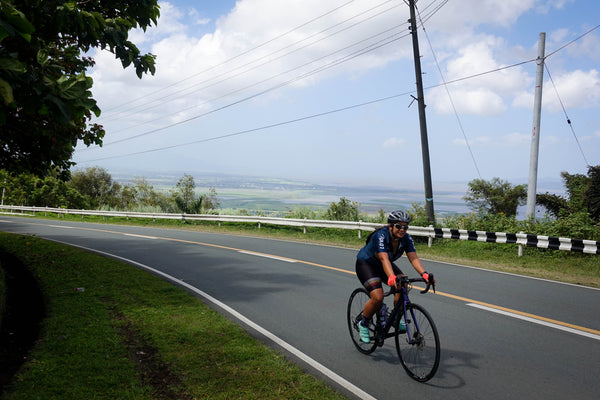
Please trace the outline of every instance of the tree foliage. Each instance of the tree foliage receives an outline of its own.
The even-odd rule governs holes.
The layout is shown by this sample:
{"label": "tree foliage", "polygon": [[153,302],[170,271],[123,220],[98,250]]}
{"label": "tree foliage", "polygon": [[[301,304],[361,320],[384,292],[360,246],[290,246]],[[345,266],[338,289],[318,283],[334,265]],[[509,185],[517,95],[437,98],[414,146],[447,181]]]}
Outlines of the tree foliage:
{"label": "tree foliage", "polygon": [[138,48],[128,40],[128,31],[138,27],[144,29],[157,22],[159,11],[157,0],[138,0],[129,2],[122,0],[88,0],[79,2],[59,0],[30,1],[26,0],[0,0],[0,131],[0,168],[15,172],[29,171],[41,175],[56,167],[63,178],[68,176],[73,150],[80,140],[86,145],[101,144],[105,132],[101,125],[89,123],[93,115],[99,116],[101,112],[91,94],[92,79],[86,75],[86,69],[94,65],[94,60],[83,55],[92,48],[108,49],[120,60],[124,68],[133,65],[139,78],[146,72],[155,73],[155,57],[151,54],[141,54]]}
{"label": "tree foliage", "polygon": [[64,182],[55,176],[49,175],[42,177],[38,177],[28,173],[10,174],[6,171],[0,169],[0,185],[2,193],[2,204],[49,207],[58,208],[73,208],[82,209],[89,208],[89,203],[85,197]]}
{"label": "tree foliage", "polygon": [[566,190],[567,197],[548,193],[538,194],[536,198],[536,203],[544,207],[550,215],[556,218],[563,218],[574,213],[583,212],[587,213],[592,220],[596,222],[600,222],[600,166],[589,166],[587,176],[582,174],[570,174],[566,172],[561,172],[561,176]]}
{"label": "tree foliage", "polygon": [[524,205],[527,197],[526,185],[518,185],[514,186],[508,182],[496,177],[489,181],[481,179],[475,179],[468,183],[469,188],[467,194],[463,198],[469,207],[477,213],[484,214],[504,214],[508,216],[515,216],[519,205]]}
{"label": "tree foliage", "polygon": [[122,184],[114,180],[108,171],[99,167],[91,167],[84,170],[75,170],[69,181],[65,182],[52,173],[42,178],[30,173],[12,174],[5,170],[0,169],[0,188],[3,204],[60,208],[87,209],[110,209],[134,211],[175,213],[182,212],[188,213],[215,212],[220,206],[220,202],[215,188],[210,188],[208,193],[200,196],[195,195],[195,184],[193,178],[189,175],[184,175],[173,190],[161,192],[154,189],[145,178],[134,178],[132,183]]}
{"label": "tree foliage", "polygon": [[118,202],[117,199],[121,189],[121,185],[117,182],[113,181],[111,174],[106,169],[98,167],[92,167],[85,170],[78,170],[74,171],[68,185],[80,193],[89,200],[90,206],[95,209],[100,207],[101,205],[116,206]]}
{"label": "tree foliage", "polygon": [[354,201],[351,201],[345,197],[341,197],[339,203],[331,203],[325,214],[325,219],[329,220],[340,221],[359,221],[359,210],[358,203]]}
{"label": "tree foliage", "polygon": [[202,206],[203,196],[198,197],[195,192],[195,183],[194,179],[191,175],[185,174],[176,184],[176,189],[173,193],[174,200],[180,212],[190,214],[196,214],[200,213]]}

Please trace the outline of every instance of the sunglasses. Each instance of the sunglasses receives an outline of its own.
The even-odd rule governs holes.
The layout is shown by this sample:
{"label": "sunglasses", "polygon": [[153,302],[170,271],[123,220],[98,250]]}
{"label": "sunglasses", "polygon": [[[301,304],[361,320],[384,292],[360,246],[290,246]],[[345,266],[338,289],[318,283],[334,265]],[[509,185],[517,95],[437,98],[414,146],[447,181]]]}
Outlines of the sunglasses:
{"label": "sunglasses", "polygon": [[403,230],[407,231],[409,226],[404,224],[394,224],[394,228],[395,227],[399,230]]}

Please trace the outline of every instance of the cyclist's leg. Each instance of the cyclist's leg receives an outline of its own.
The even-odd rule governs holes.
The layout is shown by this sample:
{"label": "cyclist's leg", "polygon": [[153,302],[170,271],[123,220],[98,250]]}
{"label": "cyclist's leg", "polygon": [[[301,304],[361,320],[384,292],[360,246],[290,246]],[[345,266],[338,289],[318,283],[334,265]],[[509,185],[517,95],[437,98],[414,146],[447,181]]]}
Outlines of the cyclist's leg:
{"label": "cyclist's leg", "polygon": [[385,274],[382,269],[363,260],[357,259],[356,262],[356,273],[359,280],[369,294],[370,298],[365,305],[363,312],[363,316],[367,319],[371,319],[381,306],[383,302],[382,272],[384,276]]}

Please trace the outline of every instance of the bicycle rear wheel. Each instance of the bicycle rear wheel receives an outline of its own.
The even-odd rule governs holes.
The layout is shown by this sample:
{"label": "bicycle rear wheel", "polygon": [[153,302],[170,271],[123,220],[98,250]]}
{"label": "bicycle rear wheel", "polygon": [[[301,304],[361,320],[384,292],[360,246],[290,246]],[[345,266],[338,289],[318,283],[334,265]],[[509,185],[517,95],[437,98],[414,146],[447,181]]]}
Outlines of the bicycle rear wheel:
{"label": "bicycle rear wheel", "polygon": [[349,332],[353,342],[356,347],[361,353],[368,354],[372,353],[375,349],[377,345],[374,338],[375,326],[371,321],[369,328],[371,335],[371,340],[369,344],[361,341],[359,333],[358,323],[362,318],[364,306],[370,297],[366,290],[362,288],[358,288],[353,291],[349,298],[347,310],[347,316]]}
{"label": "bicycle rear wheel", "polygon": [[395,341],[398,354],[402,365],[409,376],[414,379],[420,382],[426,382],[434,376],[438,368],[440,360],[440,344],[437,329],[432,318],[426,310],[421,306],[417,304],[408,304],[406,314],[402,316],[406,324],[407,328],[406,334],[396,330]]}

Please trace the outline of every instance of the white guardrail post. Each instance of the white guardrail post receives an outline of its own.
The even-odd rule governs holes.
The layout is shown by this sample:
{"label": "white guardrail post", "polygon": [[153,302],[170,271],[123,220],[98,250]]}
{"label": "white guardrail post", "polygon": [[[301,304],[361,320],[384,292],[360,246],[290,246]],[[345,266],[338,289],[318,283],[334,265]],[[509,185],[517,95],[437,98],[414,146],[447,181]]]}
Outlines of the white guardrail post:
{"label": "white guardrail post", "polygon": [[[0,212],[7,212],[12,214],[16,211],[23,215],[27,212],[35,213],[43,211],[45,216],[49,213],[56,213],[59,219],[67,214],[78,215],[83,219],[85,215],[90,215],[106,217],[147,218],[156,221],[156,219],[179,219],[183,221],[217,221],[220,227],[222,222],[232,222],[257,223],[260,230],[262,223],[266,224],[302,227],[305,235],[308,227],[318,227],[338,229],[349,229],[358,231],[358,237],[362,239],[362,231],[373,231],[383,224],[347,221],[316,220],[268,217],[237,216],[210,214],[176,214],[89,210],[75,210],[59,208],[0,205]],[[516,233],[511,233],[476,231],[445,228],[434,228],[432,224],[427,227],[411,226],[410,231],[411,236],[428,237],[428,246],[431,247],[434,238],[482,241],[492,243],[518,244],[518,255],[522,256],[524,246],[569,251],[581,252],[589,254],[600,254],[600,241],[574,239],[526,234],[522,232]]]}

